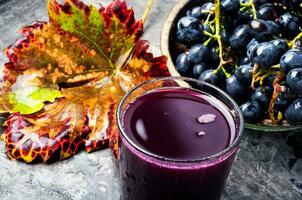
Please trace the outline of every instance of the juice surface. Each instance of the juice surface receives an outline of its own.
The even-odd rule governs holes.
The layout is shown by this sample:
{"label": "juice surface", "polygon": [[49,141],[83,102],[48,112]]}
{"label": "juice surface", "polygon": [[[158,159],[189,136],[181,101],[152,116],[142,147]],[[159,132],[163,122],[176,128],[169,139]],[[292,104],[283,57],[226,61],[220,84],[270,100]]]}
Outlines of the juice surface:
{"label": "juice surface", "polygon": [[220,101],[210,96],[192,90],[180,89],[164,89],[162,90],[155,90],[140,97],[133,102],[127,107],[123,117],[124,119],[123,125],[126,133],[131,140],[137,145],[144,150],[162,157],[170,159],[183,160],[192,160],[201,159],[215,154],[224,150],[234,141],[235,127],[233,119],[229,112]]}

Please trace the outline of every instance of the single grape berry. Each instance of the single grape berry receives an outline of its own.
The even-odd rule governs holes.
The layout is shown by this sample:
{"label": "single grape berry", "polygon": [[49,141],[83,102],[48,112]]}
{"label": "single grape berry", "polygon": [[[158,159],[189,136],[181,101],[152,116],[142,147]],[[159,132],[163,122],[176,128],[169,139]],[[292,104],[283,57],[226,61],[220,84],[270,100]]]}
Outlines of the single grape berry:
{"label": "single grape berry", "polygon": [[226,82],[225,89],[226,93],[230,95],[237,103],[241,103],[245,99],[243,94],[246,93],[246,87],[236,78],[237,77],[233,75],[227,79]]}
{"label": "single grape berry", "polygon": [[280,59],[284,53],[288,51],[288,47],[289,48],[287,43],[286,40],[282,39],[277,39],[270,41],[277,47],[278,55],[278,59]]}
{"label": "single grape berry", "polygon": [[222,0],[221,3],[221,12],[225,14],[231,14],[236,13],[238,12],[240,7],[240,3],[239,0]]}
{"label": "single grape berry", "polygon": [[250,27],[247,25],[239,25],[234,31],[230,37],[230,44],[232,48],[232,49],[237,50],[245,50],[247,45],[252,38],[253,36],[251,32]]}
{"label": "single grape berry", "polygon": [[279,25],[272,21],[267,20],[267,21],[260,19],[256,19],[249,22],[249,26],[256,40],[261,41],[259,42],[270,41],[271,39],[274,35],[278,35],[280,31]]}
{"label": "single grape berry", "polygon": [[229,42],[230,36],[229,32],[225,31],[227,30],[222,30],[224,31],[221,31],[221,37],[223,44],[228,45],[229,45]]}
{"label": "single grape berry", "polygon": [[281,69],[286,73],[287,73],[293,69],[301,67],[302,59],[302,51],[298,49],[292,49],[288,51],[281,57],[280,62]]}
{"label": "single grape berry", "polygon": [[[263,84],[268,87],[271,88],[273,87],[273,82],[275,81],[276,77],[275,76],[271,74],[272,75],[270,75],[264,79]],[[273,90],[272,88],[271,90]]]}
{"label": "single grape berry", "polygon": [[266,109],[268,106],[270,101],[270,97],[268,93],[266,92],[264,88],[259,87],[257,88],[256,88],[254,92],[251,96],[251,100],[253,101],[257,101],[260,105],[261,107]]}
{"label": "single grape berry", "polygon": [[[201,15],[202,19],[206,19],[207,18],[209,14],[214,12],[214,4],[211,2],[208,2],[204,3],[201,7]],[[213,20],[214,15],[212,18]]]}
{"label": "single grape berry", "polygon": [[281,29],[280,25],[275,22],[270,20],[266,20],[265,22],[266,22],[268,28],[268,32],[273,35],[276,36],[277,36],[281,33]]}
{"label": "single grape berry", "polygon": [[205,71],[200,75],[199,80],[209,83],[213,85],[218,86],[222,85],[222,81],[224,77],[222,76],[223,72],[219,72],[216,74],[215,74],[213,69],[209,69]]}
{"label": "single grape berry", "polygon": [[261,5],[259,9],[258,8],[257,17],[258,19],[269,20],[275,20],[276,15],[277,15],[273,4],[271,3],[268,3]]}
{"label": "single grape berry", "polygon": [[278,63],[278,52],[276,46],[271,42],[263,42],[265,43],[261,43],[255,47],[254,51],[252,53],[252,59],[253,63],[257,63],[261,68],[267,68],[272,66]]}
{"label": "single grape berry", "polygon": [[179,55],[176,60],[176,68],[177,70],[180,74],[185,76],[189,74],[190,64],[189,57],[188,59],[188,54],[184,53],[183,53]]}
{"label": "single grape berry", "polygon": [[178,33],[179,37],[186,41],[186,42],[190,42],[194,41],[199,40],[202,38],[203,28],[203,26],[199,20],[193,17],[188,16],[184,16],[186,17],[182,17],[178,22],[178,26],[177,24],[178,29]]}
{"label": "single grape berry", "polygon": [[292,10],[299,7],[299,3],[301,3],[301,0],[281,0],[284,5],[290,10]]}
{"label": "single grape berry", "polygon": [[245,103],[240,107],[242,114],[246,122],[251,123],[256,123],[260,122],[263,118],[265,113],[263,109],[261,108],[260,104],[256,101],[250,101]]}
{"label": "single grape berry", "polygon": [[298,98],[291,104],[289,106],[286,110],[285,113],[285,117],[290,124],[297,125],[302,125],[302,98]]}
{"label": "single grape berry", "polygon": [[249,64],[245,65],[243,65],[239,66],[237,70],[236,70],[234,75],[235,75],[238,80],[243,84],[247,86],[251,84],[252,80],[252,71],[253,67]]}
{"label": "single grape berry", "polygon": [[220,62],[220,59],[216,52],[216,48],[218,47],[212,47],[210,50],[209,57],[207,61],[208,66],[211,66],[211,68],[215,68],[219,66]]}
{"label": "single grape berry", "polygon": [[277,98],[274,104],[274,108],[280,111],[281,111],[285,110],[288,106],[290,102],[290,98],[287,92],[283,92],[285,93],[280,93]]}
{"label": "single grape berry", "polygon": [[272,0],[253,0],[253,2],[256,7],[257,8],[258,8],[262,5],[268,3],[272,3]]}
{"label": "single grape berry", "polygon": [[296,69],[292,69],[287,75],[286,78],[286,82],[289,87],[292,91],[294,91],[298,94],[302,95],[302,68],[294,68]]}
{"label": "single grape berry", "polygon": [[187,13],[187,16],[193,17],[199,20],[203,19],[202,18],[202,14],[201,12],[202,8],[199,6],[194,7],[191,11],[190,9]]}
{"label": "single grape berry", "polygon": [[247,55],[250,61],[254,60],[253,59],[253,56],[255,49],[259,43],[254,37],[248,44],[247,47]]}
{"label": "single grape berry", "polygon": [[293,39],[299,32],[300,25],[300,21],[298,17],[296,17],[293,13],[289,12],[288,12],[284,14],[280,17],[279,23],[282,27],[283,31],[283,36],[287,38],[288,39]]}
{"label": "single grape berry", "polygon": [[193,74],[194,78],[199,78],[202,73],[206,70],[207,70],[207,67],[205,63],[201,63],[201,64],[194,65],[193,70]]}
{"label": "single grape berry", "polygon": [[196,64],[205,63],[208,59],[210,53],[208,48],[205,45],[201,44],[197,44],[193,46],[192,46],[188,53],[188,57],[190,61],[192,64]]}

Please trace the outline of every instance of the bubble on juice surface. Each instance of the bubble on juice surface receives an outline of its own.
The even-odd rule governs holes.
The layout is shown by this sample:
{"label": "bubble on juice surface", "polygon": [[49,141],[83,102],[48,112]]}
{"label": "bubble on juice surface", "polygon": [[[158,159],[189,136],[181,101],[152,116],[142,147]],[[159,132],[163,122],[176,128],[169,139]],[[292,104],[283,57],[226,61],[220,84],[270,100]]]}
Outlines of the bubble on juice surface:
{"label": "bubble on juice surface", "polygon": [[206,132],[202,131],[201,131],[197,133],[198,136],[202,136],[206,135]]}
{"label": "bubble on juice surface", "polygon": [[142,139],[145,141],[148,141],[148,137],[144,123],[142,119],[138,119],[136,122],[136,130],[138,134],[141,138]]}
{"label": "bubble on juice surface", "polygon": [[205,124],[210,123],[215,121],[216,117],[216,115],[212,114],[205,114],[203,115],[199,117],[198,117],[197,121],[202,124]]}

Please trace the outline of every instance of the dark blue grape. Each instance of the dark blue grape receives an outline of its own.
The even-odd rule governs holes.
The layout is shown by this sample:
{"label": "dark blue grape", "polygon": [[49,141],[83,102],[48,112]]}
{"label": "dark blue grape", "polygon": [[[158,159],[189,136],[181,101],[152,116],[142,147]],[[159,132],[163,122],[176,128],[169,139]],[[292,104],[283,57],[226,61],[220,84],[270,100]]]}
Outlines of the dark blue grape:
{"label": "dark blue grape", "polygon": [[302,68],[297,68],[293,69],[287,74],[286,81],[287,84],[291,90],[296,92],[298,94],[302,95]]}
{"label": "dark blue grape", "polygon": [[193,17],[199,20],[203,19],[202,18],[201,8],[202,9],[200,6],[198,6],[194,7],[191,11],[190,9],[187,13],[187,16]]}
{"label": "dark blue grape", "polygon": [[302,59],[302,51],[298,49],[292,49],[288,51],[281,57],[280,61],[280,65],[282,69],[285,73],[287,73],[293,69],[301,67]]}
{"label": "dark blue grape", "polygon": [[222,0],[221,3],[221,12],[225,14],[231,14],[236,13],[238,12],[240,7],[240,3],[239,0]]}
{"label": "dark blue grape", "polygon": [[274,108],[280,111],[282,111],[287,108],[290,102],[290,98],[287,92],[283,92],[285,93],[280,93],[277,98],[274,105]]}
{"label": "dark blue grape", "polygon": [[246,122],[251,123],[256,123],[260,122],[263,118],[265,113],[263,109],[261,108],[260,104],[256,101],[250,101],[245,103],[240,107],[242,114]]}
{"label": "dark blue grape", "polygon": [[192,46],[188,54],[188,57],[191,63],[194,64],[206,63],[206,62],[208,59],[210,53],[208,48],[205,45],[201,44],[197,44],[193,46]]}
{"label": "dark blue grape", "polygon": [[206,31],[211,34],[213,34],[213,32],[210,26],[206,24],[204,24],[204,31]]}
{"label": "dark blue grape", "polygon": [[276,78],[274,75],[270,75],[264,79],[263,83],[264,85],[269,87],[272,88],[273,86],[273,82],[274,82]]}
{"label": "dark blue grape", "polygon": [[284,14],[283,14],[280,19],[279,23],[282,27],[283,31],[283,36],[287,38],[288,39],[293,39],[299,32],[300,25],[300,21],[298,17],[297,17],[292,13],[288,12]]}
{"label": "dark blue grape", "polygon": [[188,40],[187,42],[185,38],[178,30],[177,32],[177,40],[181,43],[188,43]]}
{"label": "dark blue grape", "polygon": [[255,47],[253,54],[252,52],[252,57],[253,63],[257,63],[262,68],[267,68],[272,66],[278,63],[278,52],[276,47],[273,43],[269,42],[263,42],[265,43],[261,43]]}
{"label": "dark blue grape", "polygon": [[[213,32],[210,26],[206,24],[204,24],[204,31],[209,32],[207,33],[213,34]],[[203,41],[207,41],[205,40],[209,39],[209,36],[205,35],[203,35]]]}
{"label": "dark blue grape", "polygon": [[179,38],[181,38],[187,42],[191,42],[193,41],[200,40],[202,37],[203,30],[203,26],[199,20],[193,17],[186,16],[184,17],[183,17],[179,20],[177,25]]}
{"label": "dark blue grape", "polygon": [[301,0],[281,0],[283,4],[287,7],[287,9],[291,10],[299,8],[299,3],[301,3]]}
{"label": "dark blue grape", "polygon": [[257,87],[259,88],[256,88],[254,92],[251,96],[251,100],[253,101],[257,101],[260,105],[261,106],[263,107],[261,108],[267,108],[269,104],[270,100],[270,95],[266,92],[265,88]]}
{"label": "dark blue grape", "polygon": [[254,52],[256,47],[259,43],[254,37],[248,44],[247,47],[247,55],[250,61],[252,61]]}
{"label": "dark blue grape", "polygon": [[205,63],[200,63],[202,64],[198,64],[193,67],[193,77],[195,78],[199,78],[202,73],[206,70],[207,70],[207,67]]}
{"label": "dark blue grape", "polygon": [[233,75],[227,79],[226,82],[225,89],[226,93],[230,95],[237,103],[241,103],[245,98],[246,96],[244,95],[246,91],[245,92],[246,88],[236,77],[236,76]]}
{"label": "dark blue grape", "polygon": [[247,86],[251,84],[252,78],[252,72],[251,72],[253,68],[250,64],[246,64],[248,65],[243,65],[239,66],[237,70],[236,70],[234,75],[235,75],[238,80],[243,84]]}
{"label": "dark blue grape", "polygon": [[302,125],[302,98],[298,98],[286,109],[285,113],[285,117],[290,124],[297,125]]}
{"label": "dark blue grape", "polygon": [[209,57],[207,62],[208,66],[212,67],[210,68],[214,68],[218,67],[219,63],[220,65],[220,59],[216,52],[216,47],[212,47],[210,50],[210,52]]}
{"label": "dark blue grape", "polygon": [[268,28],[268,32],[273,35],[276,36],[278,36],[281,32],[281,27],[275,22],[270,20],[266,20],[266,23]]}
{"label": "dark blue grape", "polygon": [[250,27],[247,25],[239,25],[234,31],[230,37],[230,44],[232,48],[232,49],[237,50],[245,50],[247,45],[252,38],[253,36],[251,32]]}
{"label": "dark blue grape", "polygon": [[287,43],[286,40],[282,39],[277,39],[270,41],[277,47],[278,55],[278,59],[280,59],[284,53],[288,51],[288,47],[289,48]]}
{"label": "dark blue grape", "polygon": [[204,3],[201,7],[202,18],[205,19],[207,18],[209,13],[212,12],[213,12],[214,8],[214,4],[211,2],[208,2]]}
{"label": "dark blue grape", "polygon": [[221,37],[223,44],[228,45],[229,45],[230,34],[226,31],[224,29],[221,33]]}
{"label": "dark blue grape", "polygon": [[276,12],[274,8],[274,5],[270,3],[266,3],[266,4],[261,5],[258,10],[257,14],[257,18],[259,19],[268,20],[275,20],[276,14]]}
{"label": "dark blue grape", "polygon": [[253,2],[256,7],[257,8],[258,8],[262,5],[268,3],[272,3],[272,0],[253,0]]}
{"label": "dark blue grape", "polygon": [[199,78],[199,80],[209,83],[216,86],[220,86],[222,85],[223,77],[224,79],[223,75],[223,72],[220,71],[219,73],[215,74],[213,69],[209,69],[205,71],[204,71]]}
{"label": "dark blue grape", "polygon": [[274,35],[278,35],[278,34],[280,31],[278,24],[272,21],[266,21],[261,19],[258,19],[250,21],[249,26],[252,32],[255,37],[255,39],[261,42],[266,41],[270,41],[273,36]]}
{"label": "dark blue grape", "polygon": [[188,59],[188,54],[184,53],[180,54],[177,58],[176,63],[176,68],[177,70],[180,74],[185,76],[189,74],[190,64],[189,57]]}

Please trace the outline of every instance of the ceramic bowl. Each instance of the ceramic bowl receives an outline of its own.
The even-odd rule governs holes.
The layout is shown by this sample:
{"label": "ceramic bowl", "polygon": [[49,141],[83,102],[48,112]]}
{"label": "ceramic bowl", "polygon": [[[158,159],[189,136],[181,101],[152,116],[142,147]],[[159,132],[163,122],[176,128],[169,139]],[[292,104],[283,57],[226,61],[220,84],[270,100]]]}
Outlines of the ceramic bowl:
{"label": "ceramic bowl", "polygon": [[[169,15],[164,24],[161,35],[161,46],[162,54],[168,56],[168,68],[172,76],[180,76],[175,67],[175,61],[177,56],[181,53],[178,49],[176,45],[176,35],[177,23],[180,18],[186,15],[187,10],[191,9],[198,5],[202,5],[202,3],[207,2],[204,0],[179,0],[178,4],[175,6]],[[268,126],[253,124],[245,123],[245,128],[250,131],[256,132],[287,133],[302,132],[302,126],[291,126],[293,125],[285,126]]]}

